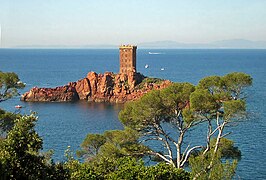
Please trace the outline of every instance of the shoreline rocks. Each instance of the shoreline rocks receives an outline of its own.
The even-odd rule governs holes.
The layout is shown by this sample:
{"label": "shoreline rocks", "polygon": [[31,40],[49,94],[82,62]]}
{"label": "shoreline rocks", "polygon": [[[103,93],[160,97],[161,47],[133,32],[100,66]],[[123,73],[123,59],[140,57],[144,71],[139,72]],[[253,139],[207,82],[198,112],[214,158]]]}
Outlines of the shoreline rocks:
{"label": "shoreline rocks", "polygon": [[67,85],[63,86],[54,88],[40,88],[36,87],[32,88],[29,92],[24,93],[21,97],[22,102],[23,101],[38,102],[56,101],[59,102],[63,102],[74,101],[79,100],[79,97],[75,89],[73,89],[73,87]]}
{"label": "shoreline rocks", "polygon": [[134,72],[130,72],[126,74],[121,73],[119,74],[115,74],[111,72],[106,72],[103,74],[98,74],[94,72],[89,72],[86,77],[75,82],[71,82],[64,86],[53,88],[40,88],[36,87],[32,88],[29,92],[24,93],[21,97],[21,101],[36,102],[67,102],[81,100],[86,100],[96,102],[103,102],[122,103],[140,98],[142,96],[148,92],[154,89],[162,89],[168,86],[172,83],[169,80],[149,81],[147,79],[144,75]]}

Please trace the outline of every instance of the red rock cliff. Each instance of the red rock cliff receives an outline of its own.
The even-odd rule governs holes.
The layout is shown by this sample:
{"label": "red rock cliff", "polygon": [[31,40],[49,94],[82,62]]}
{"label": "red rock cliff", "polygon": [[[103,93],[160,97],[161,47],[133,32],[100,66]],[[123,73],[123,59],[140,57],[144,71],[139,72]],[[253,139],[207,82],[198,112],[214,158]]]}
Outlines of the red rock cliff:
{"label": "red rock cliff", "polygon": [[106,72],[103,74],[98,74],[94,72],[89,72],[86,78],[79,80],[76,82],[71,82],[67,85],[61,87],[51,88],[40,88],[34,87],[28,92],[24,93],[21,97],[21,101],[73,101],[81,99],[97,102],[109,102],[124,103],[124,102],[136,99],[140,97],[149,91],[153,89],[161,89],[168,86],[172,83],[167,80],[160,80],[159,82],[145,81],[145,77],[140,73],[130,72],[126,74],[115,74],[111,72]]}

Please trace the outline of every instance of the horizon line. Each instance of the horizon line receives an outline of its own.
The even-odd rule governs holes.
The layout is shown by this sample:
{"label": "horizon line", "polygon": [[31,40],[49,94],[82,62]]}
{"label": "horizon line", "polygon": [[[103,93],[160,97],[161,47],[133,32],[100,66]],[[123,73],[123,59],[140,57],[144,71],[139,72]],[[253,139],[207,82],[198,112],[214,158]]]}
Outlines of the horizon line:
{"label": "horizon line", "polygon": [[[132,43],[135,45],[139,47],[140,48],[151,48],[174,49],[266,49],[266,41],[257,41],[246,39],[235,38],[235,39],[218,40],[214,41],[200,43],[194,42],[185,42],[170,40],[163,40],[151,41],[136,43]],[[19,45],[3,46],[2,39],[2,35],[1,33],[0,35],[1,36],[0,43],[0,48],[11,49],[114,49],[118,48],[121,44],[122,43],[116,44],[107,44],[109,43],[103,44],[105,43],[97,44],[91,44],[69,45],[63,45],[65,44],[59,45],[43,45],[39,44],[31,45]],[[1,27],[0,26],[0,30],[2,34]]]}

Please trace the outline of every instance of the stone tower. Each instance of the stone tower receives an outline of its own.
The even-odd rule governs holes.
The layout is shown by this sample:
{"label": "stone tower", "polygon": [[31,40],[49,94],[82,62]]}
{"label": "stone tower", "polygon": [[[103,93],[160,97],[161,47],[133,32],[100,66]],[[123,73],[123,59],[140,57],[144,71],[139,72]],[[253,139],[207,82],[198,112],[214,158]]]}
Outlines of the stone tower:
{"label": "stone tower", "polygon": [[136,52],[137,46],[129,45],[122,45],[119,47],[120,51],[120,73],[128,74],[130,72],[136,72]]}

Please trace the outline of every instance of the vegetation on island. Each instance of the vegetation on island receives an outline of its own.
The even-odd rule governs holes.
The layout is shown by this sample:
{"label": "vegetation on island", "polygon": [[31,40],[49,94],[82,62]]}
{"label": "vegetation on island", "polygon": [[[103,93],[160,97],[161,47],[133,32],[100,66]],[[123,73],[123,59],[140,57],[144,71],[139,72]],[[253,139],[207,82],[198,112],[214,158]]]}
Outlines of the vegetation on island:
{"label": "vegetation on island", "polygon": [[[234,176],[237,165],[237,161],[241,155],[240,150],[234,146],[234,142],[228,138],[230,133],[230,127],[246,116],[246,88],[252,85],[252,79],[248,74],[235,72],[222,76],[211,76],[201,79],[196,86],[189,83],[174,83],[170,86],[162,90],[151,91],[138,100],[126,103],[124,108],[119,114],[119,118],[124,126],[124,130],[117,130],[107,131],[102,134],[88,134],[81,145],[81,150],[76,153],[85,160],[81,162],[73,157],[73,153],[70,148],[66,150],[66,162],[53,163],[50,152],[42,152],[42,140],[34,129],[37,118],[36,114],[26,115],[13,114],[0,110],[0,124],[3,136],[0,140],[0,178],[6,179],[123,179],[230,179]],[[195,134],[195,129],[204,129],[203,141],[196,144],[189,144],[188,136],[198,136],[202,134]],[[18,78],[13,81],[4,81],[0,75],[1,88],[15,89],[21,88],[16,84],[20,83]],[[6,100],[16,94],[9,91],[1,91],[1,96]],[[151,160],[154,165],[147,165]]]}
{"label": "vegetation on island", "polygon": [[158,78],[152,78],[146,77],[134,88],[137,89],[142,89],[146,86],[150,84],[159,84],[163,82],[165,80]]}

